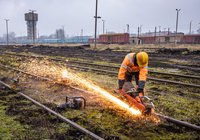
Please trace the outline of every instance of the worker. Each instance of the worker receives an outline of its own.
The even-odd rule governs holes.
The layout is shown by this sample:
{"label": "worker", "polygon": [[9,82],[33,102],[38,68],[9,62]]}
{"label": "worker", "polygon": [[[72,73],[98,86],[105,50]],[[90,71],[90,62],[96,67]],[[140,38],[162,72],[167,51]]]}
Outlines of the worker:
{"label": "worker", "polygon": [[145,83],[147,78],[148,70],[148,54],[145,52],[140,52],[136,53],[130,53],[126,55],[121,65],[118,75],[118,83],[119,87],[117,91],[119,94],[122,90],[123,86],[125,82],[131,82],[133,75],[135,78],[136,86],[135,88],[138,93],[143,93],[144,95],[144,91]]}

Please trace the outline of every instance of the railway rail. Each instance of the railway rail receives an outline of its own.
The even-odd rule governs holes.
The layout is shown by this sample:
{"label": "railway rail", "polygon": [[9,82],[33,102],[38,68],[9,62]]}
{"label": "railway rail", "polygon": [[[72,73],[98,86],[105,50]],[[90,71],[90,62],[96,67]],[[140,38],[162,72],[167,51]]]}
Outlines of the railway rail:
{"label": "railway rail", "polygon": [[[92,59],[93,60],[98,58],[98,60],[104,60],[108,61],[121,62],[122,59],[124,58],[125,54],[124,55],[120,54],[111,54],[107,55],[103,54],[99,54],[95,52],[92,53],[84,52],[81,53],[79,52],[80,53],[68,51],[64,54],[67,55],[69,57],[74,57],[76,56],[78,58],[88,59]],[[151,62],[153,62],[152,65],[155,66],[154,63],[160,63],[160,65],[164,67],[168,66],[172,68],[177,68],[187,70],[193,71],[200,72],[200,69],[198,65],[193,65],[189,66],[187,65],[183,65],[167,63],[162,63],[166,61],[166,59],[161,57],[156,57],[152,57],[155,58],[156,58],[156,60],[152,59]],[[51,51],[49,51],[45,53],[41,53],[42,55],[47,54],[52,54]],[[158,58],[159,58],[159,62],[158,59]],[[161,60],[163,61],[160,61]]]}
{"label": "railway rail", "polygon": [[[117,72],[112,70],[108,70],[102,69],[102,67],[112,69],[119,69],[119,66],[113,66],[98,64],[91,63],[85,62],[75,61],[71,61],[71,60],[66,62],[64,59],[48,58],[47,59],[55,61],[64,63],[65,64],[69,67],[73,68],[77,68],[83,70],[89,70],[97,72],[111,74],[111,75],[115,75],[119,74]],[[176,84],[180,85],[185,86],[196,88],[200,88],[200,85],[196,84],[185,83],[176,81],[169,80],[163,79],[158,78],[148,77],[148,80],[159,82],[167,83],[172,84]],[[200,76],[190,75],[175,74],[163,72],[158,72],[149,70],[149,73],[155,74],[159,74],[173,76],[185,78],[196,79],[200,80]],[[43,56],[35,56],[31,55],[27,56],[28,55],[17,54],[7,53],[5,54],[11,55],[23,57],[37,58],[42,59],[47,58]],[[99,68],[89,68],[84,66],[80,66],[80,64],[85,65],[96,66]],[[79,65],[72,65],[72,63],[75,64],[75,63]]]}
{"label": "railway rail", "polygon": [[[151,59],[150,61],[153,63],[159,63],[163,65],[168,66],[172,68],[177,68],[187,70],[195,71],[200,72],[200,70],[199,66],[193,65],[189,66],[191,65],[187,66],[189,65],[172,64],[170,63],[162,63],[166,61],[166,59],[164,58],[153,57],[152,61]],[[123,59],[126,54],[122,56],[123,55],[101,55],[103,54],[99,55],[100,54],[96,55],[93,55],[91,56],[91,54],[86,55],[84,54],[85,55],[81,54],[74,54],[71,56],[75,56],[79,58],[90,58],[92,57],[92,59],[96,58],[103,59],[108,59],[109,57],[109,60],[114,60],[114,62],[120,62],[122,59],[123,61]]]}
{"label": "railway rail", "polygon": [[[173,123],[179,126],[181,126],[192,129],[198,131],[200,131],[200,126],[199,126],[192,124],[189,123],[184,121],[178,120],[174,118],[160,114],[161,113],[155,113],[155,115],[156,115],[162,119],[163,119],[171,123]],[[24,74],[27,75],[39,78],[43,80],[51,81],[51,82],[53,81],[54,83],[61,84],[61,83],[49,78],[44,77],[32,74],[18,69],[7,66],[0,65],[0,66],[10,70],[19,72]],[[92,133],[90,133],[90,131],[84,129],[84,128],[81,130],[79,131],[84,131],[83,133],[87,134],[93,138],[96,139],[103,139],[99,137]],[[52,113],[55,115],[58,114],[52,110],[52,111],[50,111],[51,109],[47,109],[45,110],[49,111]],[[85,92],[84,90],[74,87],[71,88],[74,88]],[[65,120],[61,115],[60,118],[61,120]],[[79,128],[75,126],[77,125],[71,125],[73,126],[78,129],[79,129]],[[23,96],[28,99],[28,96],[26,95],[27,96]],[[10,86],[6,84],[9,88],[11,88]],[[21,93],[22,96],[26,94]],[[44,107],[42,104],[41,107]],[[66,122],[70,122],[72,121],[68,121]],[[4,84],[1,82],[0,82],[0,83]],[[63,83],[62,84],[63,86]],[[58,116],[59,118],[59,115]]]}
{"label": "railway rail", "polygon": [[77,129],[83,133],[87,135],[93,139],[98,140],[102,140],[104,139],[100,137],[88,130],[82,127],[76,123],[70,120],[58,113],[44,105],[34,99],[27,95],[21,92],[18,92],[11,87],[11,86],[7,84],[2,81],[0,81],[0,85],[1,84],[8,88],[14,92],[15,92],[25,98],[33,103],[38,106],[42,108],[48,112],[52,114],[64,122],[67,123],[73,127]]}
{"label": "railway rail", "polygon": [[[148,80],[159,82],[162,82],[172,84],[176,84],[184,86],[187,86],[195,88],[200,88],[200,85],[194,84],[192,84],[180,82],[169,80],[162,79],[156,78],[148,77]],[[84,70],[88,70],[98,72],[105,74],[106,73],[113,75],[117,75],[119,73],[117,72],[111,71],[100,69],[91,68],[87,68],[82,66],[71,65],[67,64],[68,67],[81,69]]]}
{"label": "railway rail", "polygon": [[[149,70],[148,71],[151,75],[151,73],[154,74],[158,74],[167,75],[179,77],[188,78],[200,79],[200,76],[192,75],[175,74],[173,73],[161,72]],[[86,65],[95,66],[108,68],[113,69],[119,69],[120,65],[116,66],[110,65],[97,64],[88,62],[83,62],[79,61],[69,60],[68,63],[84,64]],[[46,58],[45,56],[41,56],[25,55],[21,54],[7,53],[3,53],[1,54],[11,55],[23,57],[39,58],[42,58],[40,59]],[[65,62],[65,63],[67,62],[63,59],[49,58],[47,58],[51,60]]]}
{"label": "railway rail", "polygon": [[[179,77],[187,78],[191,78],[200,79],[200,76],[190,75],[176,74],[172,73],[160,72],[149,70],[148,71],[151,75],[151,73],[154,74],[158,74],[167,75]],[[82,64],[94,66],[103,67],[113,69],[119,69],[120,65],[116,66],[111,66],[107,65],[97,64],[85,62],[73,61],[68,61],[71,63]],[[52,60],[62,61],[63,60],[53,59]]]}

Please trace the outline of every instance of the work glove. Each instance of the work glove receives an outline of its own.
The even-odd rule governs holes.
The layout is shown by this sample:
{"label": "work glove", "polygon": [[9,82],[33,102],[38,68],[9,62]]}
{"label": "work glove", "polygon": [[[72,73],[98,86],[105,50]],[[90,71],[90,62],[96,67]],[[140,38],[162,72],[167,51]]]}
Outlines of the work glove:
{"label": "work glove", "polygon": [[119,88],[118,89],[114,89],[114,93],[120,94],[121,92],[122,94],[122,90],[125,80],[122,80],[118,79],[118,84]]}

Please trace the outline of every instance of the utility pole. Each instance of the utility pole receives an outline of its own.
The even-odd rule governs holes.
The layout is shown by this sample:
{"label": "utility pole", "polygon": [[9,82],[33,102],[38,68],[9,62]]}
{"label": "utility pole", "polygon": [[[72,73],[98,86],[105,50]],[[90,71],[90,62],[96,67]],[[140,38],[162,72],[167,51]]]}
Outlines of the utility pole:
{"label": "utility pole", "polygon": [[138,46],[140,43],[139,39],[140,33],[140,27],[138,27],[138,38],[137,41],[138,39],[137,44]]}
{"label": "utility pole", "polygon": [[81,41],[83,44],[83,29],[81,29]]}
{"label": "utility pole", "polygon": [[94,19],[95,17],[95,35],[94,46],[95,44],[94,49],[96,49],[97,37],[97,19],[102,17],[97,17],[98,7],[98,0],[96,0],[96,5],[95,14]]}
{"label": "utility pole", "polygon": [[103,25],[103,35],[105,32],[105,20],[102,19]]}
{"label": "utility pole", "polygon": [[159,46],[160,44],[160,38],[161,30],[161,26],[159,26]]}
{"label": "utility pole", "polygon": [[142,33],[142,25],[140,25],[140,37]]}
{"label": "utility pole", "polygon": [[9,19],[4,19],[6,22],[6,26],[7,38],[7,46],[9,44],[9,40],[8,31],[8,23]]}
{"label": "utility pole", "polygon": [[154,32],[155,40],[155,45],[156,43],[156,37],[157,27],[155,27],[155,34]]}
{"label": "utility pole", "polygon": [[192,19],[190,22],[189,34],[191,34],[192,26]]}
{"label": "utility pole", "polygon": [[178,25],[178,21],[179,11],[182,9],[176,9],[177,13],[176,22],[176,27],[175,38],[175,42],[174,42],[176,46],[177,41],[177,37]]}
{"label": "utility pole", "polygon": [[170,33],[170,28],[168,28],[168,37]]}
{"label": "utility pole", "polygon": [[127,33],[129,33],[129,24],[127,24]]}

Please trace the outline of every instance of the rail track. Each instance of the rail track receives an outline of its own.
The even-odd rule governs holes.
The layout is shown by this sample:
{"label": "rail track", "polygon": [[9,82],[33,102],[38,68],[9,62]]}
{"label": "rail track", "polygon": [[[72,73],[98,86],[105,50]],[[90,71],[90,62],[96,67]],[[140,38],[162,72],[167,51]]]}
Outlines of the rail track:
{"label": "rail track", "polygon": [[[87,65],[101,67],[112,69],[119,69],[120,65],[116,66],[113,66],[113,64],[109,65],[97,64],[89,62],[85,62],[79,61],[69,60],[68,63],[84,64]],[[178,74],[163,72],[161,72],[150,70],[149,69],[149,73],[156,74],[168,75],[173,76],[187,78],[191,78],[200,79],[200,76],[193,75],[189,75],[188,73],[188,75]],[[40,59],[47,58],[46,56],[39,56],[27,55],[12,53],[0,53],[3,54],[17,56],[23,57],[38,58],[42,58]],[[63,59],[53,58],[49,58],[48,56],[48,59],[56,61],[67,62]],[[76,55],[75,53],[74,55]]]}
{"label": "rail track", "polygon": [[[31,52],[44,55],[47,54],[53,56],[58,55],[70,57],[76,57],[84,59],[99,60],[104,60],[112,62],[121,62],[121,61],[128,52],[123,52],[107,51],[97,52],[99,51],[86,50],[82,47],[80,46],[78,47],[60,47],[40,46],[23,46],[25,47],[14,48],[16,47],[11,47],[13,52]],[[196,62],[194,63],[198,62],[198,65],[194,64],[187,65],[177,64],[172,64],[169,60],[168,61],[169,57],[168,55],[160,56],[159,58],[158,54],[152,53],[148,54],[151,56],[150,61],[153,63],[149,64],[154,67],[158,67],[158,63],[160,67],[177,68],[185,70],[189,70],[193,71],[200,72],[199,63],[198,59],[194,61]],[[181,61],[185,59],[189,59],[190,61],[190,57],[189,56],[185,56],[180,58]],[[170,58],[174,58],[177,59],[176,56],[172,56],[171,54]],[[4,49],[1,51],[5,51]],[[79,47],[80,47],[81,49],[79,49]]]}
{"label": "rail track", "polygon": [[[38,106],[42,108],[48,112],[55,116],[62,121],[69,124],[70,125],[81,132],[85,134],[91,138],[97,140],[102,140],[104,139],[100,137],[88,130],[82,127],[76,123],[68,119],[55,111],[44,105],[34,99],[27,95],[21,92],[19,92],[14,89],[9,85],[5,83],[2,81],[0,81],[0,85],[1,84],[8,88],[14,92],[20,95],[33,103]],[[46,80],[48,79],[43,79]]]}
{"label": "rail track", "polygon": [[[158,57],[154,57],[151,59],[150,57],[150,62],[153,64],[151,64],[154,68],[156,65],[154,64],[160,63],[158,64],[162,66],[163,67],[167,67],[167,66],[171,68],[176,68],[185,70],[189,70],[193,71],[200,72],[200,70],[199,66],[193,65],[188,66],[188,65],[172,64],[168,62],[169,63],[164,63],[166,62],[166,58]],[[95,55],[87,54],[89,55],[83,54],[85,55],[81,54],[77,54],[69,55],[71,54],[67,55],[72,57],[76,56],[77,58],[90,59],[105,60],[113,62],[120,62],[122,61],[126,54],[122,55],[110,55],[94,54]]]}
{"label": "rail track", "polygon": [[[67,61],[67,62],[63,59],[52,58],[48,58],[44,56],[39,56],[27,55],[17,54],[7,53],[3,53],[3,54],[16,56],[23,57],[33,58],[42,59],[47,58],[48,60],[52,60],[57,62],[61,62],[65,64],[69,67],[82,70],[88,70],[101,73],[106,73],[112,75],[116,75],[118,74],[117,70],[119,69],[119,66],[114,66],[98,64],[93,63],[83,62],[71,60]],[[176,84],[180,85],[185,86],[196,88],[200,88],[200,85],[196,84],[185,83],[176,81],[169,80],[157,78],[152,77],[148,77],[148,81],[149,80],[157,82],[160,82],[172,84]],[[170,76],[182,78],[196,79],[199,80],[200,78],[200,76],[190,75],[174,74],[172,73],[160,72],[149,70],[149,73],[152,74],[157,74]],[[95,67],[93,68],[87,67],[89,66]],[[106,70],[109,69],[111,70]],[[74,65],[75,64],[77,65]]]}
{"label": "rail track", "polygon": [[[87,135],[88,135],[92,138],[97,139],[102,139],[102,138],[83,128],[76,124],[77,123],[72,122],[66,118],[64,117],[52,110],[47,107],[36,101],[30,97],[20,92],[17,93],[19,94],[27,99],[31,101],[35,104],[43,108],[54,115],[55,115],[61,119],[62,120],[68,123],[74,127]],[[160,114],[161,113],[155,113],[155,115],[156,115],[162,119],[163,119],[171,123],[173,123],[179,126],[181,126],[192,129],[198,131],[200,131],[200,126],[195,125],[184,121],[178,120],[174,118]],[[25,71],[10,67],[11,66],[0,65],[0,67],[2,67],[12,71],[16,71],[24,74],[27,75],[38,78],[42,80],[49,81],[59,84],[63,84],[62,85],[64,84],[59,82],[52,79],[36,75],[26,72]],[[9,88],[13,90],[10,86],[5,83],[1,81],[0,82],[0,83]],[[87,91],[74,87],[71,87],[85,92],[87,92]],[[68,84],[67,86],[69,86]]]}
{"label": "rail track", "polygon": [[[160,82],[172,84],[176,84],[180,85],[185,86],[196,88],[200,88],[200,85],[194,84],[192,84],[180,82],[169,80],[162,79],[150,77],[148,77],[148,81],[149,80],[157,82]],[[118,72],[101,69],[89,68],[88,68],[81,66],[71,65],[67,64],[67,66],[73,68],[81,70],[87,70],[97,72],[99,72],[103,74],[108,73],[106,74],[115,75],[115,77],[118,73]]]}

